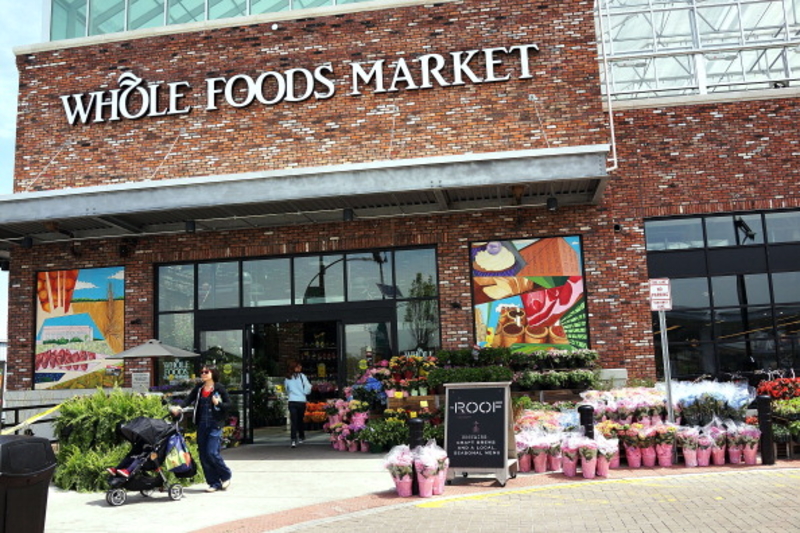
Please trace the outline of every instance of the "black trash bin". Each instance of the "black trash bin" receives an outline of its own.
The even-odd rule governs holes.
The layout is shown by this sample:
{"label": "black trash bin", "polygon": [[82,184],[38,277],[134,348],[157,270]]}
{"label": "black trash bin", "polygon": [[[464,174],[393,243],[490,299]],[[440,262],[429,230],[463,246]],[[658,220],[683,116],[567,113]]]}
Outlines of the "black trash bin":
{"label": "black trash bin", "polygon": [[7,435],[0,437],[0,533],[44,533],[49,484],[57,462],[51,444],[48,439],[30,436]]}

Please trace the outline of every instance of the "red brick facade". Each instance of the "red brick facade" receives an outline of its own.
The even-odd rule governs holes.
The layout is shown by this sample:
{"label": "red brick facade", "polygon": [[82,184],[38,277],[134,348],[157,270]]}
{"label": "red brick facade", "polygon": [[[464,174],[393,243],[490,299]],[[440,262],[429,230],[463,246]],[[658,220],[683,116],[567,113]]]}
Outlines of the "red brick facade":
{"label": "red brick facade", "polygon": [[[600,91],[592,2],[468,1],[281,22],[212,30],[62,49],[19,56],[20,96],[15,184],[17,192],[291,168],[448,155],[611,143]],[[154,268],[158,263],[436,244],[438,253],[442,345],[448,349],[473,345],[469,250],[470,241],[569,235],[582,235],[591,345],[599,351],[604,368],[627,368],[630,378],[655,377],[643,226],[644,217],[800,206],[800,183],[795,165],[798,110],[792,99],[767,101],[615,111],[619,162],[600,205],[563,208],[552,214],[541,207],[286,227],[274,229],[139,238],[128,257],[120,258],[117,240],[77,243],[77,255],[66,245],[14,251],[11,267],[8,385],[12,389],[32,388],[36,270],[124,265],[126,280],[126,347],[154,336]],[[541,51],[531,56],[532,79],[396,92],[350,96],[347,62],[416,57],[421,54],[514,46],[536,43]],[[190,114],[69,126],[58,96],[115,88],[123,68],[150,82],[188,81],[194,89],[184,100],[194,107]],[[206,78],[314,67],[329,61],[336,72],[336,95],[325,100],[204,110],[201,94]],[[519,69],[510,55],[505,69]]]}

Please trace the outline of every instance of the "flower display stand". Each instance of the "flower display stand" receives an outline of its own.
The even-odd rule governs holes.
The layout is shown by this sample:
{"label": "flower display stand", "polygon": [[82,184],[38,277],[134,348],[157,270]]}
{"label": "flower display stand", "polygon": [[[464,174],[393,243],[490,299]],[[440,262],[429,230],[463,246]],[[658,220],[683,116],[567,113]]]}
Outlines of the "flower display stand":
{"label": "flower display stand", "polygon": [[428,407],[432,408],[434,407],[439,408],[443,401],[440,396],[436,395],[412,396],[401,398],[388,397],[387,402],[387,407],[390,409],[403,409],[407,411],[420,411],[422,402],[427,402]]}

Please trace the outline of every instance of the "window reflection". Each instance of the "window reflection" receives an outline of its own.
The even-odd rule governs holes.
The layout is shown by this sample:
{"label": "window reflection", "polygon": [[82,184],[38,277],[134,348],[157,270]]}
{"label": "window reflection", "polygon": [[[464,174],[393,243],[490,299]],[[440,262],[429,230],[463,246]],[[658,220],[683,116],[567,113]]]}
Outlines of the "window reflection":
{"label": "window reflection", "polygon": [[214,263],[200,264],[198,268],[198,309],[213,309],[239,307],[239,262],[226,262],[224,263]]}
{"label": "window reflection", "polygon": [[167,311],[190,310],[194,309],[194,265],[171,265],[159,267],[158,304],[159,311]]}
{"label": "window reflection", "polygon": [[673,308],[707,308],[710,304],[707,278],[677,278],[670,281],[673,304]]}
{"label": "window reflection", "polygon": [[243,261],[243,298],[245,307],[259,307],[291,304],[291,260],[286,258],[263,260]]}
{"label": "window reflection", "polygon": [[699,248],[703,248],[703,240],[702,219],[698,218],[690,219],[675,219],[648,221],[645,226],[646,242],[648,251]]}
{"label": "window reflection", "polygon": [[344,255],[338,254],[336,255],[299,257],[294,259],[295,304],[335,303],[344,301]]}
{"label": "window reflection", "polygon": [[348,254],[346,258],[347,278],[347,301],[379,300],[395,298],[398,292],[393,283],[392,253],[385,251],[378,251],[370,253]]}

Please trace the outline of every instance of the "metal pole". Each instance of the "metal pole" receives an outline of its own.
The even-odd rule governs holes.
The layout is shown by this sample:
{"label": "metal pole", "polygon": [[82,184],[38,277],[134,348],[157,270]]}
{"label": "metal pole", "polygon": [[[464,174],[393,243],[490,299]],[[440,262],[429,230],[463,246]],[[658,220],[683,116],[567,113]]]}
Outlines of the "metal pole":
{"label": "metal pole", "polygon": [[[418,418],[412,418],[409,422],[409,446],[413,452],[416,447],[424,445],[423,429],[424,425],[422,420]],[[412,495],[419,495],[419,489],[417,477],[415,469],[413,469],[412,478]]]}
{"label": "metal pole", "polygon": [[671,423],[675,422],[674,412],[672,399],[671,382],[671,367],[665,315],[665,310],[658,310],[659,320],[659,324],[662,349],[662,356],[663,362],[667,400],[667,420]]}
{"label": "metal pole", "polygon": [[590,439],[594,439],[594,408],[590,405],[582,405],[578,407],[579,419],[579,423],[584,429],[584,435]]}
{"label": "metal pole", "polygon": [[762,461],[762,465],[773,465],[775,461],[774,439],[773,438],[772,424],[771,397],[762,395],[757,397],[756,401],[758,416],[759,427],[761,432],[760,444]]}

